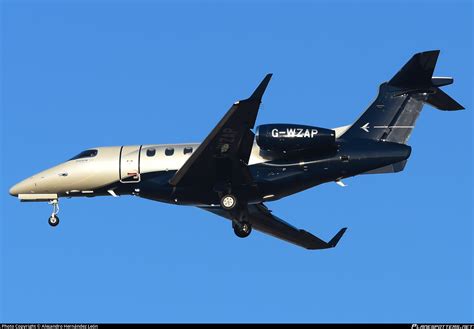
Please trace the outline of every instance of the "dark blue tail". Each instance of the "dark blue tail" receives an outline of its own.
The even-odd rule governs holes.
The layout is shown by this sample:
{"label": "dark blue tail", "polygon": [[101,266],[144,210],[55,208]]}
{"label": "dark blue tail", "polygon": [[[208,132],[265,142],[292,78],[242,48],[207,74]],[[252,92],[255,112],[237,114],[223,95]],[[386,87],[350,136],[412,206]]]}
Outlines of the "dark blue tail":
{"label": "dark blue tail", "polygon": [[416,53],[395,75],[390,81],[383,83],[380,87],[378,97],[355,123],[345,132],[342,138],[358,138],[378,140],[383,140],[400,143],[406,143],[413,129],[424,104],[427,103],[440,110],[454,111],[464,109],[461,105],[441,90],[439,87],[453,83],[453,78],[442,78],[432,77],[439,53],[439,50]]}

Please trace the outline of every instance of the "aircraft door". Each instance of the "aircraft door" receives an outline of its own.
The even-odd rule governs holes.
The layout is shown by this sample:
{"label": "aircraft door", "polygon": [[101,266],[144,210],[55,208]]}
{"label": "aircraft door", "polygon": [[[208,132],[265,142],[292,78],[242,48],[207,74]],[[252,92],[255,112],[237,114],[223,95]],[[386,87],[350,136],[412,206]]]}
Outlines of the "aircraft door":
{"label": "aircraft door", "polygon": [[120,177],[120,182],[125,183],[135,183],[140,182],[140,155],[142,146],[122,146],[120,152],[120,161],[119,165]]}

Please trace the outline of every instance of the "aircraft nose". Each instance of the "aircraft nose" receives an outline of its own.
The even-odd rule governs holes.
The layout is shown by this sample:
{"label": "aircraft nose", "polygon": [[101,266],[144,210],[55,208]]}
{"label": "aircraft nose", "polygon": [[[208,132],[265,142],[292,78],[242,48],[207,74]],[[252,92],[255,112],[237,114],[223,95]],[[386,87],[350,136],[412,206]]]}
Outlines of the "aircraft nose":
{"label": "aircraft nose", "polygon": [[21,184],[16,184],[12,186],[9,190],[9,194],[13,196],[18,196],[20,190],[21,190],[19,185]]}
{"label": "aircraft nose", "polygon": [[32,189],[33,189],[33,185],[31,181],[31,179],[26,179],[16,184],[10,188],[9,193],[10,195],[14,196],[18,196],[18,194],[22,194],[31,193]]}

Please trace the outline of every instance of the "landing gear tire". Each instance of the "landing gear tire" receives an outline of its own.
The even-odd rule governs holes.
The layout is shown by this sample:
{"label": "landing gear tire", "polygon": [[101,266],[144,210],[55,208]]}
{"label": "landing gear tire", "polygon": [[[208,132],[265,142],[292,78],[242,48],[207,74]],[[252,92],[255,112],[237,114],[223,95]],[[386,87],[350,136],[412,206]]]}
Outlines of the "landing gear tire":
{"label": "landing gear tire", "polygon": [[59,217],[55,215],[51,215],[53,216],[50,216],[48,220],[48,224],[53,227],[57,226],[59,223]]}
{"label": "landing gear tire", "polygon": [[221,207],[225,210],[232,210],[237,204],[237,199],[234,195],[230,194],[227,194],[222,197],[220,201]]}
{"label": "landing gear tire", "polygon": [[235,224],[237,223],[233,223],[233,227],[235,235],[240,238],[244,238],[249,236],[252,230],[250,223],[246,222]]}

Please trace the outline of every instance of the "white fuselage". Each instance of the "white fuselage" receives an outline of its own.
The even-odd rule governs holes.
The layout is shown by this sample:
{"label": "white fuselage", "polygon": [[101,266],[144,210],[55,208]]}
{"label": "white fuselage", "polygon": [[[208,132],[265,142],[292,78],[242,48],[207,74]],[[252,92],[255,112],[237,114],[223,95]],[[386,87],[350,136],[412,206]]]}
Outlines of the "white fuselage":
{"label": "white fuselage", "polygon": [[[23,200],[48,200],[55,199],[60,195],[80,196],[93,194],[96,189],[118,182],[127,183],[139,182],[141,175],[152,172],[176,171],[184,164],[200,144],[195,143],[191,144],[147,145],[100,147],[90,149],[98,151],[95,156],[69,160],[32,176],[13,186],[10,190],[10,194],[17,196]],[[263,162],[274,158],[266,158],[260,154],[260,149],[255,143],[250,158],[249,165]]]}

